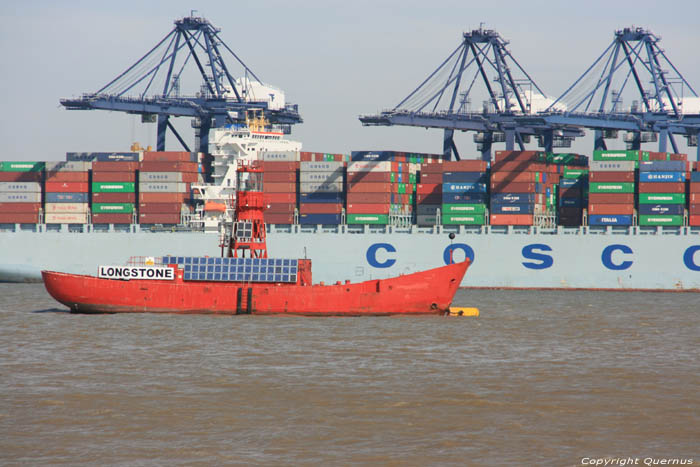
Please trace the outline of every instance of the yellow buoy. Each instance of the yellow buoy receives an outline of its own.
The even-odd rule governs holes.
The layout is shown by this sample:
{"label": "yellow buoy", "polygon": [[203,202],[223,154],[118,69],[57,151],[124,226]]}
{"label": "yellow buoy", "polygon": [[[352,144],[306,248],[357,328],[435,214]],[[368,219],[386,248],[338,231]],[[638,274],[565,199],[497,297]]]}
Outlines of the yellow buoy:
{"label": "yellow buoy", "polygon": [[458,316],[479,317],[479,309],[474,307],[449,307],[449,316]]}

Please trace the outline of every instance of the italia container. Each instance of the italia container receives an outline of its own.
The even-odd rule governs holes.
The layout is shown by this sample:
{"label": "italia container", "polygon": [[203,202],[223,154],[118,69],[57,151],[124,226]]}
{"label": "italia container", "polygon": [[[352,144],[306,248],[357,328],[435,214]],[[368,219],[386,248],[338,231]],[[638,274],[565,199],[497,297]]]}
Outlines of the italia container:
{"label": "italia container", "polygon": [[628,215],[617,214],[615,215],[589,215],[589,225],[598,226],[629,226],[633,225],[633,215]]}

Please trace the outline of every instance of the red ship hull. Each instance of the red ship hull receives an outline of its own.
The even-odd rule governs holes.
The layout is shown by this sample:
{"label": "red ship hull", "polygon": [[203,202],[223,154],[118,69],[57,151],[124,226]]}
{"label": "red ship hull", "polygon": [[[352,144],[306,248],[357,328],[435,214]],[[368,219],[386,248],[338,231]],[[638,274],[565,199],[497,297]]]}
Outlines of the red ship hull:
{"label": "red ship hull", "polygon": [[469,265],[468,261],[388,279],[329,285],[274,284],[260,283],[184,281],[182,271],[178,269],[174,280],[119,280],[47,271],[42,271],[45,287],[52,297],[77,313],[118,313],[141,312],[204,314],[248,314],[347,315],[441,314],[447,311]]}

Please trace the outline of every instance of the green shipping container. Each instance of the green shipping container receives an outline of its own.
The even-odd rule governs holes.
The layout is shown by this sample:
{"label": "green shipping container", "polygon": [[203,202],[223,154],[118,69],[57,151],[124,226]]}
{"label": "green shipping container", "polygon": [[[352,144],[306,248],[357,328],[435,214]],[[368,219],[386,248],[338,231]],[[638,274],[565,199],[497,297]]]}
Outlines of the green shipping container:
{"label": "green shipping container", "polygon": [[384,225],[388,224],[388,215],[384,214],[347,214],[347,224],[379,224]]}
{"label": "green shipping container", "polygon": [[587,178],[589,173],[588,169],[576,169],[564,168],[563,177],[564,178],[570,179]]}
{"label": "green shipping container", "polygon": [[21,161],[4,161],[0,163],[0,171],[7,172],[38,172],[44,170],[45,162]]}
{"label": "green shipping container", "polygon": [[477,214],[473,215],[463,214],[442,214],[442,225],[485,225],[485,216]]}
{"label": "green shipping container", "polygon": [[649,156],[648,151],[630,150],[595,150],[593,153],[593,160],[598,161],[632,161],[647,160]]}
{"label": "green shipping container", "polygon": [[442,208],[442,214],[479,214],[484,215],[486,208],[486,204],[443,204],[441,210]]}
{"label": "green shipping container", "polygon": [[685,204],[686,200],[686,196],[685,193],[639,193],[639,204]]}
{"label": "green shipping container", "polygon": [[92,213],[132,213],[134,210],[134,203],[94,203],[92,206]]}
{"label": "green shipping container", "polygon": [[92,182],[92,191],[96,193],[109,193],[113,192],[118,193],[127,193],[135,191],[135,182]]}
{"label": "green shipping container", "polygon": [[409,176],[409,183],[414,184],[416,184],[417,183],[416,178],[416,174],[414,173],[410,173]]}
{"label": "green shipping container", "polygon": [[635,182],[593,182],[589,184],[589,193],[635,193]]}
{"label": "green shipping container", "polygon": [[657,226],[661,225],[680,226],[683,224],[683,216],[679,215],[641,215],[639,218],[639,226]]}

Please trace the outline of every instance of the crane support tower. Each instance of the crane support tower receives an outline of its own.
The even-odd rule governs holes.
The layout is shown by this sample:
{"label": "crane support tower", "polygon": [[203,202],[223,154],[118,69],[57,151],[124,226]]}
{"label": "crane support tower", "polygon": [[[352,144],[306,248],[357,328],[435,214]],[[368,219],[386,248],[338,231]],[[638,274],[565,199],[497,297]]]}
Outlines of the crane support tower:
{"label": "crane support tower", "polygon": [[[68,110],[110,110],[142,115],[142,122],[157,122],[157,147],[159,151],[165,150],[166,129],[170,129],[185,150],[190,151],[189,147],[170,121],[171,117],[193,117],[196,151],[208,153],[208,135],[210,129],[233,123],[245,122],[246,111],[252,109],[262,109],[270,122],[289,132],[291,125],[302,122],[297,105],[285,103],[284,92],[263,83],[254,73],[219,36],[220,31],[204,18],[192,15],[175,21],[175,26],[167,35],[142,57],[115,78],[95,92],[84,94],[78,98],[66,98],[59,101]],[[242,68],[240,77],[235,78],[223,58],[227,52]],[[194,87],[184,89],[195,82]],[[188,78],[193,78],[191,82],[185,82]],[[183,90],[192,94],[183,94]]]}

